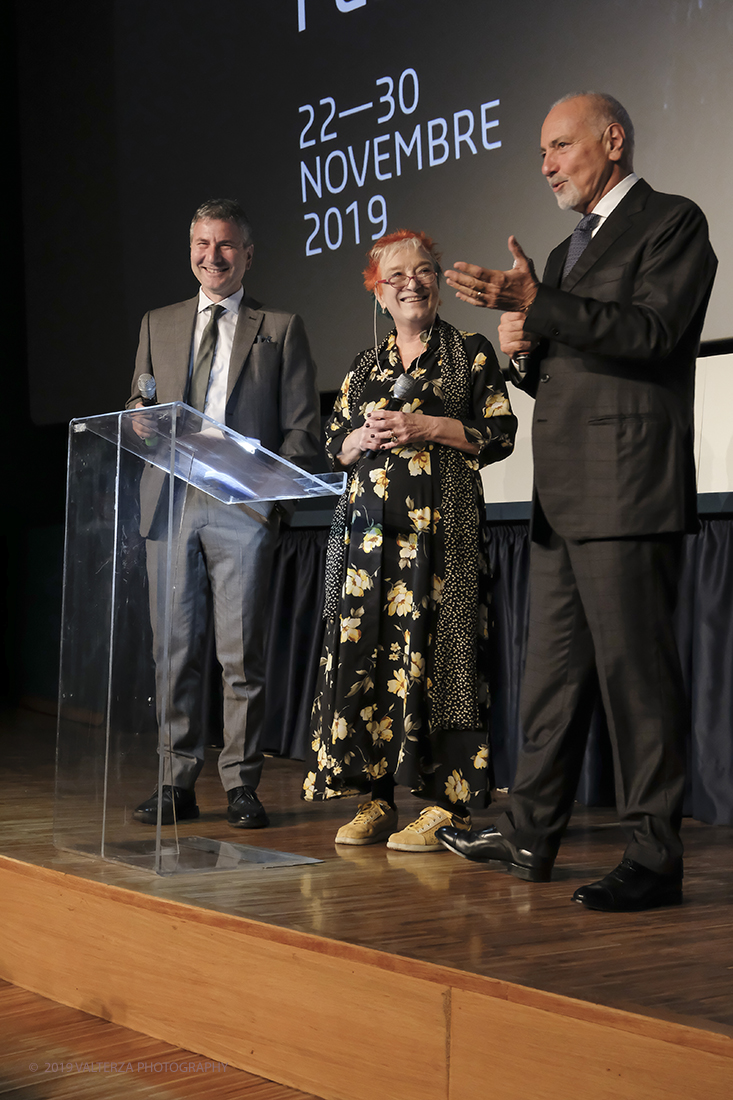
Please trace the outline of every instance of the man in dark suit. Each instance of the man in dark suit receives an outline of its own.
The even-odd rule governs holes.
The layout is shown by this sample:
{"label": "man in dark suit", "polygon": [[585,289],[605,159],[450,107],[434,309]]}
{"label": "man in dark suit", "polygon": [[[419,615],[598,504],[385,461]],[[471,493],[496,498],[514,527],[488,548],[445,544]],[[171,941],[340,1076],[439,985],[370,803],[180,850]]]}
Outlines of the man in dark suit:
{"label": "man in dark suit", "polygon": [[[260,746],[264,708],[264,629],[269,578],[280,513],[272,504],[226,505],[179,482],[175,500],[178,543],[170,641],[162,819],[165,823],[199,816],[193,787],[203,765],[204,747],[200,716],[206,623],[213,612],[216,653],[223,670],[224,745],[219,758],[220,779],[228,797],[228,823],[238,828],[260,828],[270,823],[256,792],[264,760]],[[264,307],[244,293],[242,280],[253,259],[251,228],[241,206],[232,200],[216,200],[199,206],[191,224],[191,267],[201,287],[194,299],[149,312],[143,318],[129,408],[140,406],[139,375],[153,374],[159,403],[184,401],[297,465],[312,466],[318,449],[319,404],[314,367],[300,317]],[[146,540],[160,712],[163,632],[158,628],[166,566],[167,494],[161,492],[160,471],[149,466],[141,478],[141,531]],[[149,825],[157,822],[159,791],[135,810],[134,818]],[[141,437],[151,434],[142,413],[134,426]]]}
{"label": "man in dark suit", "polygon": [[509,241],[515,267],[504,273],[462,263],[445,276],[463,301],[504,310],[499,329],[502,349],[512,357],[513,380],[534,396],[533,444],[535,476],[530,577],[530,623],[520,708],[525,736],[508,810],[493,829],[466,834],[443,828],[440,838],[453,850],[531,881],[549,881],[560,840],[571,814],[595,698],[600,689],[613,749],[617,806],[628,840],[622,863],[601,880],[578,889],[573,898],[588,908],[610,911],[642,910],[682,900],[682,847],[680,835],[688,712],[673,627],[683,533],[696,527],[693,415],[695,357],[716,267],[703,214],[689,199],[658,193],[632,172],[633,128],[625,109],[610,96],[581,92],[554,105],[542,128],[543,172],[561,207],[584,214],[574,234],[551,253],[541,283],[513,236]]}

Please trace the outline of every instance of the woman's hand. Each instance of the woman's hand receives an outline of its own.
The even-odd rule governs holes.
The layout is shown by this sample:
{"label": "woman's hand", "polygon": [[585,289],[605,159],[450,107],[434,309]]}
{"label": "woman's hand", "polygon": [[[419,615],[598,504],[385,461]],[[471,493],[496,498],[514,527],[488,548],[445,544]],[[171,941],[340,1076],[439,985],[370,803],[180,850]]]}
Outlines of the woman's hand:
{"label": "woman's hand", "polygon": [[372,425],[370,432],[374,439],[370,446],[376,449],[385,450],[427,442],[444,444],[471,454],[478,454],[479,450],[477,445],[467,440],[462,423],[454,418],[411,413],[394,412],[383,409],[375,409],[368,416],[365,426]]}
{"label": "woman's hand", "polygon": [[347,467],[352,465],[368,449],[378,450],[378,446],[374,441],[374,437],[366,423],[360,427],[354,430],[345,437],[341,450],[337,457],[342,466]]}
{"label": "woman's hand", "polygon": [[443,418],[431,417],[420,414],[391,411],[383,408],[373,410],[368,414],[365,424],[370,441],[367,446],[373,449],[389,449],[399,446],[404,446],[417,441],[424,441],[428,439],[432,421]]}
{"label": "woman's hand", "polygon": [[454,418],[389,411],[385,409],[374,409],[367,416],[364,425],[350,433],[345,439],[338,457],[339,462],[345,467],[352,465],[367,450],[376,451],[428,442],[444,444],[474,455],[479,453],[479,447],[466,439],[462,423]]}
{"label": "woman's hand", "polygon": [[428,417],[422,415],[389,411],[377,408],[368,414],[364,424],[350,433],[345,439],[338,457],[343,466],[350,466],[366,451],[377,451],[405,445],[416,440],[425,440],[430,422],[444,418]]}

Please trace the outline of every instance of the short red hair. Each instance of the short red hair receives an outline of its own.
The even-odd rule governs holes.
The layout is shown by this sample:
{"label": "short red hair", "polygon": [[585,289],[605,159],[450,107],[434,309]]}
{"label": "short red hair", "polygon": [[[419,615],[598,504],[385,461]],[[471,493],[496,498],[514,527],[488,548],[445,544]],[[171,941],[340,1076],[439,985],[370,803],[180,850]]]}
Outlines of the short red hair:
{"label": "short red hair", "polygon": [[404,229],[399,229],[378,239],[368,253],[368,264],[363,273],[365,286],[368,292],[373,292],[379,279],[380,266],[385,257],[405,245],[416,249],[423,249],[433,260],[436,270],[440,270],[440,255],[432,239],[422,231],[415,231]]}

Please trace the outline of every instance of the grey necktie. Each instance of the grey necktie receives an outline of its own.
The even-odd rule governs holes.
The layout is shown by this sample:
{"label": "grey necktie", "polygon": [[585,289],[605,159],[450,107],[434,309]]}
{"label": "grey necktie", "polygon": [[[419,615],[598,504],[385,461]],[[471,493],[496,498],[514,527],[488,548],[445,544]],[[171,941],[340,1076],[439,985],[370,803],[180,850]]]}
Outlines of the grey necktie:
{"label": "grey necktie", "polygon": [[203,412],[218,336],[218,318],[225,308],[219,304],[210,306],[210,320],[203,333],[193,369],[188,402],[190,406]]}
{"label": "grey necktie", "polygon": [[591,240],[593,231],[600,220],[600,216],[594,213],[585,215],[577,225],[571,237],[568,252],[563,271],[563,278],[567,275],[580,257]]}

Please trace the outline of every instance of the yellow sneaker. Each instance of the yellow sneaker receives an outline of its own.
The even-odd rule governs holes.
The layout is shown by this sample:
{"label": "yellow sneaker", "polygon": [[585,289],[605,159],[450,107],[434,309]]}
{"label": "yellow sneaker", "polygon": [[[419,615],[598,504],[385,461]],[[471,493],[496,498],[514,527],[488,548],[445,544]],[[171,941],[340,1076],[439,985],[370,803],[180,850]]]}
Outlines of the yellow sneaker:
{"label": "yellow sneaker", "polygon": [[339,829],[335,839],[336,844],[365,845],[377,843],[386,839],[395,828],[398,822],[398,811],[394,809],[385,800],[372,800],[360,804],[354,819]]}
{"label": "yellow sneaker", "polygon": [[438,828],[446,825],[462,830],[469,830],[471,826],[470,814],[460,816],[438,806],[431,806],[422,811],[417,820],[410,823],[401,831],[393,834],[388,838],[387,847],[394,850],[426,853],[446,850],[435,835]]}

